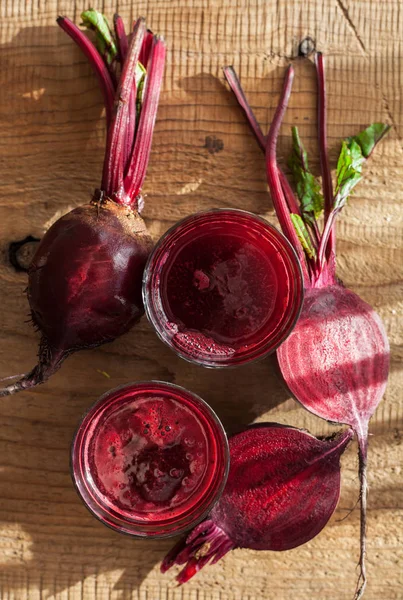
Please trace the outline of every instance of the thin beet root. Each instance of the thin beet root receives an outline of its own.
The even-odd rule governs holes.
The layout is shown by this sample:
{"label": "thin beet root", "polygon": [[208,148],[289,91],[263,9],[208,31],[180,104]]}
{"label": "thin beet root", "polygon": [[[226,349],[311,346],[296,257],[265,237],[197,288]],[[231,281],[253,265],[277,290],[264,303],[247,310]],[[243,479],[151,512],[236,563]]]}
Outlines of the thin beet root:
{"label": "thin beet root", "polygon": [[245,548],[260,550],[284,551],[306,543],[322,530],[335,510],[340,495],[340,457],[354,434],[349,430],[330,438],[319,440],[305,431],[272,423],[250,427],[229,439],[230,455],[230,469],[226,486],[220,499],[207,519],[200,524],[168,553],[161,566],[161,571],[165,572],[175,564],[185,566],[176,578],[179,583],[185,583],[208,563],[214,564],[229,551],[235,548]]}
{"label": "thin beet root", "polygon": [[[104,16],[91,9],[82,14],[83,22],[97,31],[97,44],[103,35],[107,38],[97,49],[77,26],[64,16],[57,19],[59,26],[70,35],[89,59],[101,84],[105,102],[108,131],[101,190],[96,191],[90,204],[76,208],[53,224],[40,243],[29,269],[28,297],[33,324],[41,333],[38,363],[32,371],[14,383],[0,389],[0,397],[33,387],[44,382],[57,370],[68,355],[81,349],[92,348],[113,340],[126,332],[137,322],[144,312],[141,293],[143,270],[152,246],[152,241],[139,214],[143,203],[141,192],[149,157],[165,61],[165,46],[161,38],[146,31],[144,19],[136,20],[129,45],[120,17],[116,16],[115,20],[118,42],[117,47]],[[107,27],[97,29],[101,21]]]}
{"label": "thin beet root", "polygon": [[[354,187],[361,179],[362,167],[378,143],[391,128],[387,124],[375,123],[357,135],[344,141],[337,166],[337,185],[334,193],[329,163],[326,136],[326,96],[323,54],[317,53],[315,62],[318,82],[318,132],[323,190],[322,196],[319,183],[309,170],[307,154],[299,138],[297,129],[293,127],[293,153],[290,163],[300,204],[298,208],[293,191],[278,166],[276,154],[277,138],[291,91],[293,76],[293,66],[288,67],[280,100],[268,135],[264,136],[246,100],[235,72],[229,66],[223,71],[261,148],[265,151],[268,181],[274,206],[284,233],[292,243],[304,265],[305,295],[300,317],[292,333],[277,351],[278,363],[285,382],[297,400],[311,412],[329,421],[350,425],[358,438],[361,516],[360,537],[360,572],[355,599],[362,598],[366,584],[365,552],[366,548],[367,475],[368,423],[382,398],[386,386],[389,369],[389,345],[385,330],[379,317],[371,307],[354,293],[343,286],[336,276],[335,231],[335,218],[345,204]],[[324,228],[320,233],[317,219],[324,213]]]}

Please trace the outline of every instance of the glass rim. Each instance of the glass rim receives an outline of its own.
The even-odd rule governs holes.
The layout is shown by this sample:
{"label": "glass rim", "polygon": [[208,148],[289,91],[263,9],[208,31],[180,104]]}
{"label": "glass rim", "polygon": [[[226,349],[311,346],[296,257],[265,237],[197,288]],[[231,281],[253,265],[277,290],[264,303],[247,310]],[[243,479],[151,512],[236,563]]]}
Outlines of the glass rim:
{"label": "glass rim", "polygon": [[[212,407],[197,394],[179,385],[161,380],[143,380],[122,384],[110,389],[93,402],[81,417],[74,433],[71,443],[69,464],[71,477],[76,491],[86,509],[100,522],[111,530],[130,537],[140,539],[162,539],[174,537],[182,534],[199,524],[211,511],[222,495],[227,481],[230,465],[230,453],[228,439],[225,429],[219,417]],[[218,486],[214,495],[204,510],[188,525],[184,524],[179,528],[164,533],[157,533],[147,530],[134,532],[129,531],[130,525],[122,519],[122,524],[128,528],[123,530],[120,526],[106,521],[101,514],[97,513],[89,504],[78,484],[78,479],[75,472],[74,461],[76,444],[84,421],[90,414],[110,396],[118,392],[134,386],[138,388],[153,385],[175,390],[196,400],[206,411],[211,417],[218,430],[223,446],[223,462],[224,466],[222,479]],[[80,479],[84,484],[83,488],[88,489],[80,471]],[[133,528],[141,528],[141,524],[132,523]]]}
{"label": "glass rim", "polygon": [[[152,250],[148,258],[144,269],[142,283],[142,297],[146,316],[148,321],[152,326],[159,339],[181,358],[189,363],[204,367],[213,369],[217,368],[230,369],[257,362],[264,359],[273,354],[291,333],[300,317],[305,293],[302,269],[297,253],[288,239],[277,227],[261,216],[243,209],[233,208],[214,208],[196,212],[186,216],[175,223],[162,235]],[[290,305],[297,305],[294,316],[287,326],[287,335],[282,337],[273,345],[254,356],[241,356],[238,361],[222,362],[216,362],[213,358],[210,362],[204,358],[198,359],[190,356],[171,343],[168,336],[164,336],[165,330],[160,325],[155,313],[155,304],[148,286],[152,278],[152,265],[154,258],[165,242],[174,232],[189,221],[201,217],[216,213],[231,213],[249,218],[261,224],[278,238],[291,255],[295,271],[294,276],[300,281],[298,298],[293,299]],[[285,266],[286,271],[291,274],[290,266]]]}

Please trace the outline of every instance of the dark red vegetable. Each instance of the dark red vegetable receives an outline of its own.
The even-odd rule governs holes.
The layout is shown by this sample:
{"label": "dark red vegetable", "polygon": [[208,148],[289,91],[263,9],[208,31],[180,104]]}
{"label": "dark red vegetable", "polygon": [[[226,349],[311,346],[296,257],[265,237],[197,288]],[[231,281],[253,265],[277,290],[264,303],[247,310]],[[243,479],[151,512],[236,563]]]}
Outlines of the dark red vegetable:
{"label": "dark red vegetable", "polygon": [[[354,293],[343,286],[336,276],[335,243],[335,218],[345,204],[352,190],[361,179],[362,166],[390,127],[381,123],[373,124],[356,136],[343,142],[336,173],[337,180],[334,194],[328,156],[326,137],[326,94],[323,56],[319,53],[315,56],[318,82],[318,127],[323,196],[319,184],[309,170],[306,152],[299,138],[297,129],[293,127],[293,154],[290,162],[300,203],[298,204],[291,187],[277,163],[276,152],[277,139],[290,94],[294,72],[292,65],[288,68],[281,97],[267,138],[262,132],[246,100],[235,72],[230,66],[223,70],[225,75],[266,158],[267,177],[274,206],[283,231],[295,248],[303,266],[305,282],[305,296],[300,318],[293,332],[277,351],[278,362],[285,382],[295,397],[307,409],[326,420],[349,425],[357,435],[359,450],[359,470],[361,491],[360,572],[355,599],[362,598],[366,583],[365,559],[366,533],[368,423],[384,393],[389,372],[389,343],[381,320],[371,307]],[[324,209],[324,225],[321,233],[317,220]]]}
{"label": "dark red vegetable", "polygon": [[340,458],[353,434],[351,429],[330,438],[319,440],[305,431],[272,423],[254,425],[229,439],[230,467],[228,479],[222,496],[207,519],[200,524],[171,550],[160,567],[163,573],[175,564],[185,566],[176,578],[179,583],[185,583],[208,563],[214,564],[229,551],[235,548],[282,551],[302,545],[317,535],[324,527],[335,510],[340,495]]}
{"label": "dark red vegetable", "polygon": [[141,192],[149,157],[165,60],[165,46],[163,40],[147,31],[144,19],[136,20],[130,39],[126,36],[120,16],[114,16],[115,38],[111,32],[104,16],[91,9],[82,15],[84,24],[96,30],[96,47],[67,17],[59,17],[57,21],[60,27],[70,35],[88,57],[100,82],[104,97],[108,130],[101,190],[97,189],[91,202],[75,209],[58,220],[46,233],[40,244],[29,269],[28,295],[33,324],[41,333],[38,365],[18,381],[0,390],[0,397],[43,383],[56,371],[67,356],[80,349],[91,348],[112,340],[126,332],[136,323],[143,313],[141,290],[143,270],[153,243],[139,214],[143,203]]}

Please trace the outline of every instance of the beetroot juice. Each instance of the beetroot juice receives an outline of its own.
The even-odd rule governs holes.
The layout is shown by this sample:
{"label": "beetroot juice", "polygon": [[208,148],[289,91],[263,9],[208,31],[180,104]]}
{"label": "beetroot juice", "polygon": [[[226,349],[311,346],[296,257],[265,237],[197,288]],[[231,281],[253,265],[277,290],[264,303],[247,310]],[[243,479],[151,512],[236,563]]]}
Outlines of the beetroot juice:
{"label": "beetroot juice", "polygon": [[228,366],[245,363],[270,353],[288,336],[299,314],[303,297],[303,284],[299,262],[290,244],[278,230],[261,218],[241,210],[225,209],[210,211],[193,215],[181,221],[164,235],[150,257],[144,276],[143,295],[147,315],[161,339],[184,358],[206,366]]}
{"label": "beetroot juice", "polygon": [[106,524],[119,531],[133,535],[163,537],[180,533],[193,526],[205,516],[218,498],[225,484],[229,460],[227,439],[222,426],[214,412],[201,399],[180,387],[160,382],[130,384],[110,391],[91,408],[80,425],[72,445],[72,473],[75,484],[84,502],[93,514]]}

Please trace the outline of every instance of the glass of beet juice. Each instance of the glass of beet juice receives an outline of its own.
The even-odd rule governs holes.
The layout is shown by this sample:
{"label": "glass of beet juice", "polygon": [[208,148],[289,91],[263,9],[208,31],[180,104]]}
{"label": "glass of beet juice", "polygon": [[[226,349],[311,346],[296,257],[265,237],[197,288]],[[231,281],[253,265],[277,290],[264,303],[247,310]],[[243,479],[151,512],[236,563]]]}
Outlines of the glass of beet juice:
{"label": "glass of beet juice", "polygon": [[127,384],[108,392],[91,407],[80,424],[72,444],[71,463],[73,481],[87,508],[103,523],[120,532],[143,537],[166,537],[181,533],[201,521],[218,499],[226,482],[229,464],[228,442],[223,427],[214,412],[201,398],[178,386],[158,381]]}
{"label": "glass of beet juice", "polygon": [[289,335],[299,315],[303,298],[303,281],[299,261],[290,243],[278,230],[263,219],[251,213],[235,209],[217,209],[191,215],[174,226],[162,237],[150,257],[143,277],[143,298],[147,315],[160,338],[183,358],[207,367],[220,367],[240,365],[262,357],[274,351]]}

